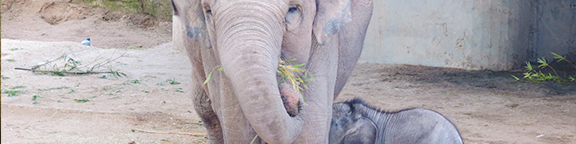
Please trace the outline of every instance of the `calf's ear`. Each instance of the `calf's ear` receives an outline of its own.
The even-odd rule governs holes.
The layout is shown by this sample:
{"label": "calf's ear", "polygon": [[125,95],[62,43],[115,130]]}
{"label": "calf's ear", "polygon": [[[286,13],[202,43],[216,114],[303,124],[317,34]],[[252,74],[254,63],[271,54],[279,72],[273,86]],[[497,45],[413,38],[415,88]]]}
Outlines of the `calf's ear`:
{"label": "calf's ear", "polygon": [[324,45],[328,41],[329,41],[332,36],[337,33],[342,29],[343,29],[345,25],[351,21],[352,17],[351,18],[350,0],[316,0],[317,6],[317,11],[314,20],[313,32],[319,45]]}
{"label": "calf's ear", "polygon": [[346,131],[344,139],[344,143],[365,144],[374,144],[376,139],[376,128],[375,124],[371,121],[364,118],[356,120],[353,125]]}

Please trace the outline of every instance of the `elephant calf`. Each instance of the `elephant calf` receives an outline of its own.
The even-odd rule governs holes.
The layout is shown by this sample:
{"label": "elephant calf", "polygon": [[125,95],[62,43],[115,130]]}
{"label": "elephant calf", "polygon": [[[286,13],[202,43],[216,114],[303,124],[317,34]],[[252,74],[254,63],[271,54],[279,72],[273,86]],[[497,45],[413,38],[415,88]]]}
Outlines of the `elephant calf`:
{"label": "elephant calf", "polygon": [[455,125],[442,115],[440,113],[430,110],[419,108],[406,109],[394,112],[388,112],[377,109],[367,105],[360,99],[357,98],[349,101],[337,103],[333,104],[333,116],[329,136],[330,144],[354,143],[403,144],[462,144],[463,142],[459,133]]}

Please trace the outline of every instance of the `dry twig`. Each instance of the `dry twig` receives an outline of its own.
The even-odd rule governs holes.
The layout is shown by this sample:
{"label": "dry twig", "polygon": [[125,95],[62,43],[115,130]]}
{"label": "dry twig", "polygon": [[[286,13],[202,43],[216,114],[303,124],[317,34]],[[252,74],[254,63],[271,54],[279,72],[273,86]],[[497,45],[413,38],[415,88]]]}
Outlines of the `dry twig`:
{"label": "dry twig", "polygon": [[94,72],[90,71],[82,72],[63,71],[55,71],[43,70],[39,70],[23,68],[15,68],[16,70],[20,70],[36,72],[59,72],[69,74],[79,75],[86,74],[93,74],[110,73],[114,73],[110,71],[108,72]]}
{"label": "dry twig", "polygon": [[162,134],[174,134],[187,135],[194,136],[203,137],[206,135],[204,134],[193,133],[181,132],[167,132],[153,131],[149,131],[138,129],[132,129],[133,132],[137,131],[147,133]]}
{"label": "dry twig", "polygon": [[40,67],[50,63],[57,60],[64,58],[70,57],[75,55],[89,51],[94,49],[92,46],[90,49],[84,50],[70,54],[66,55],[63,55],[59,57],[47,60],[47,61],[39,63],[39,64],[32,66],[32,69],[36,69]]}
{"label": "dry twig", "polygon": [[[99,60],[100,56],[91,62],[87,65],[83,65],[78,61],[77,61],[70,57],[80,54],[94,49],[93,47],[90,49],[84,50],[72,53],[73,54],[66,54],[59,57],[47,60],[46,61],[33,66],[30,69],[26,68],[14,68],[17,70],[22,70],[27,71],[45,73],[43,74],[49,73],[55,75],[62,76],[67,75],[74,75],[97,74],[101,74],[105,73],[110,74],[117,78],[119,77],[126,76],[126,74],[118,71],[119,70],[112,70],[112,67],[108,66],[109,71],[94,71],[95,69],[99,69],[111,63],[124,56],[125,53],[119,56],[115,57],[116,50],[109,58],[105,59],[100,59]],[[55,64],[53,68],[47,70],[43,69],[41,70],[42,67],[46,67],[47,64],[52,63],[56,61],[62,59],[66,62],[62,68],[60,68]]]}

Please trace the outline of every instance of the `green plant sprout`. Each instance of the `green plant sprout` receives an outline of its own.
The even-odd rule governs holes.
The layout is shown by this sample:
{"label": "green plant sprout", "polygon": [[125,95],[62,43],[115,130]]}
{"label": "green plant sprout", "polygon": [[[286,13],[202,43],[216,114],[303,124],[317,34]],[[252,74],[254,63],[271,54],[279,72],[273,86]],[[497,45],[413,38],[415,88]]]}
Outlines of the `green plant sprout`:
{"label": "green plant sprout", "polygon": [[135,79],[136,80],[130,80],[131,83],[136,84],[140,84],[139,80]]}
{"label": "green plant sprout", "polygon": [[79,103],[83,103],[91,101],[90,100],[86,98],[82,98],[84,99],[72,99],[75,101]]}
{"label": "green plant sprout", "polygon": [[166,81],[170,83],[169,84],[173,85],[180,84],[180,82],[177,82],[175,79],[174,77],[173,79],[169,80]]}
{"label": "green plant sprout", "polygon": [[26,91],[18,90],[2,90],[1,92],[2,94],[6,94],[6,93],[10,95],[7,97],[12,97],[19,96],[16,94],[21,93],[26,93]]}
{"label": "green plant sprout", "polygon": [[92,96],[87,98],[77,99],[72,99],[75,101],[79,103],[85,103],[91,101],[91,99],[93,99],[97,97],[96,95],[94,96]]}
{"label": "green plant sprout", "polygon": [[45,98],[39,95],[35,94],[36,95],[33,95],[32,101],[34,101],[38,98]]}

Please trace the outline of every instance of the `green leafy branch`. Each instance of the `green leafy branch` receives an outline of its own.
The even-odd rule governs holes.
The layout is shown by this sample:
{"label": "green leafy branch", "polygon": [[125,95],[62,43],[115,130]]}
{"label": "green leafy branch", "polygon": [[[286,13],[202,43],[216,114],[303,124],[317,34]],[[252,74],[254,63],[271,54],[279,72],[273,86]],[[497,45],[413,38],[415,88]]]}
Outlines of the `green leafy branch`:
{"label": "green leafy branch", "polygon": [[[530,62],[526,62],[526,72],[523,73],[524,77],[521,79],[513,75],[512,76],[516,81],[523,80],[533,82],[542,82],[551,80],[560,83],[572,82],[575,81],[575,78],[571,76],[566,76],[562,77],[558,75],[557,71],[543,58],[542,59],[538,58],[536,62],[540,64],[535,69]],[[570,64],[576,69],[576,65],[572,62],[566,59],[566,57],[557,54],[552,52],[552,55],[554,55],[554,59],[558,59],[557,63],[558,62],[564,61],[569,63]],[[554,75],[550,73],[546,74],[542,73],[541,70],[547,68],[553,71]]]}
{"label": "green leafy branch", "polygon": [[572,62],[566,59],[566,57],[559,55],[553,52],[551,53],[553,54],[555,59],[558,59],[557,63],[558,62],[564,61],[569,63],[570,64],[576,69],[576,65]]}
{"label": "green leafy branch", "polygon": [[[291,62],[296,60],[294,59],[288,59],[286,60],[279,60],[278,68],[277,70],[277,74],[283,77],[284,81],[286,81],[290,83],[295,91],[299,94],[304,101],[305,101],[304,96],[303,98],[302,92],[303,90],[308,88],[305,82],[314,80],[314,76],[310,73],[308,73],[305,69],[301,68],[304,64],[289,65],[285,62]],[[221,65],[217,65],[219,66],[214,67],[211,71],[207,76],[205,82],[204,80],[203,85],[207,84],[210,79],[212,74],[216,69],[220,72],[223,70]],[[302,76],[297,75],[300,73],[304,73],[303,74]]]}
{"label": "green leafy branch", "polygon": [[[286,81],[290,83],[295,91],[299,94],[304,101],[305,101],[304,96],[303,98],[302,92],[303,90],[308,88],[306,84],[305,85],[305,81],[310,81],[314,80],[314,76],[306,71],[305,69],[301,68],[305,64],[287,65],[286,62],[291,62],[296,60],[294,59],[288,59],[286,60],[281,60],[279,61],[277,73],[284,78],[284,81]],[[298,73],[305,73],[301,76],[297,76]]]}

